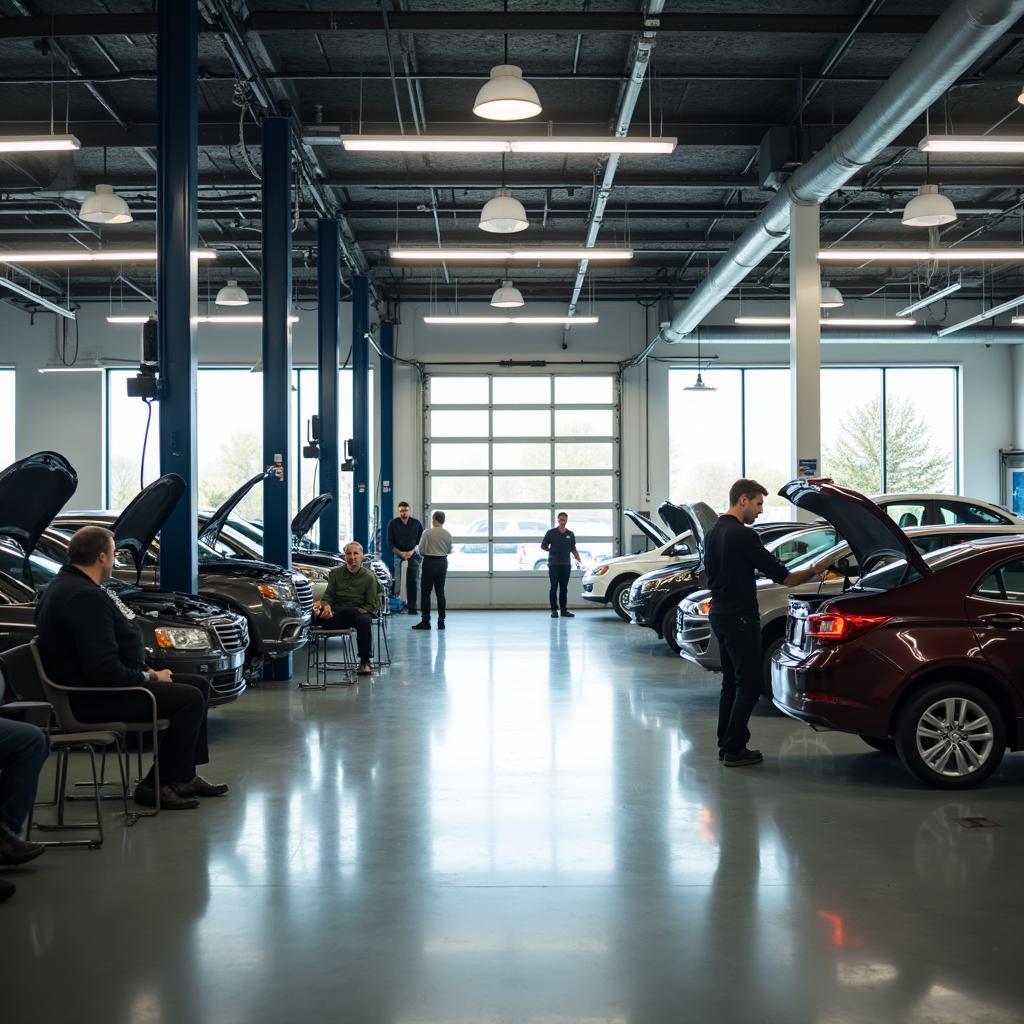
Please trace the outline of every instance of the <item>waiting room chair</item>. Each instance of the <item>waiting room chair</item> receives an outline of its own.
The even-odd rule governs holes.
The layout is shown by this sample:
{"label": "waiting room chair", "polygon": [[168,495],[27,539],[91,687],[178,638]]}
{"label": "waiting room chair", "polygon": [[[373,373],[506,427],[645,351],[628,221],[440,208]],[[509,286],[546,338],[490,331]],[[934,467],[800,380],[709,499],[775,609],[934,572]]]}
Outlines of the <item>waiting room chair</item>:
{"label": "waiting room chair", "polygon": [[[330,685],[350,685],[356,682],[358,664],[354,641],[355,629],[322,629],[314,627],[310,629],[306,675],[305,681],[300,680],[298,684],[299,689],[318,689],[325,690]],[[330,661],[329,657],[328,644],[331,639],[339,639],[341,647],[341,660]],[[342,679],[330,680],[327,673],[332,670],[344,671],[345,675]]]}

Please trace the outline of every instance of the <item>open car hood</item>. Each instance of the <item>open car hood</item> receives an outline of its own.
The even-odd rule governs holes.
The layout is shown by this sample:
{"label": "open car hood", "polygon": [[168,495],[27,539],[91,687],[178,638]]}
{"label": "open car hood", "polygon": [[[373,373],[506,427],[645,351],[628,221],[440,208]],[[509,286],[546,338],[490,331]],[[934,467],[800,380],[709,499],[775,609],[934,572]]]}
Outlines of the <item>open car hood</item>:
{"label": "open car hood", "polygon": [[42,533],[50,524],[76,490],[78,480],[76,471],[64,457],[52,451],[43,451],[14,462],[0,473],[0,535],[14,541],[26,556],[31,553]]}
{"label": "open car hood", "polygon": [[171,473],[160,477],[149,485],[134,498],[111,526],[116,549],[127,551],[134,561],[137,570],[141,569],[144,555],[180,499],[186,488],[185,482],[181,476]]}
{"label": "open car hood", "polygon": [[668,543],[671,537],[665,534],[663,530],[650,520],[631,509],[626,509],[623,514],[632,523],[657,546],[662,546]]}
{"label": "open car hood", "polygon": [[677,536],[687,532],[692,533],[699,548],[703,550],[705,534],[717,523],[718,516],[710,506],[703,502],[697,502],[690,505],[679,505],[666,501],[658,507],[658,513],[663,522],[668,526],[672,536]]}
{"label": "open car hood", "polygon": [[305,536],[312,528],[319,519],[323,512],[333,501],[333,496],[327,492],[315,497],[298,512],[291,522],[291,530],[293,537],[297,540]]}
{"label": "open car hood", "polygon": [[905,559],[923,575],[929,575],[931,571],[920,553],[907,536],[885,512],[867,497],[857,492],[826,481],[793,480],[780,489],[779,494],[800,508],[809,511],[830,523],[836,528],[841,538],[847,541],[861,568],[862,575],[870,571],[884,558]]}
{"label": "open car hood", "polygon": [[200,523],[199,539],[211,544],[216,540],[231,514],[257,483],[267,478],[273,471],[272,466],[255,475],[232,494],[214,511],[206,521]]}

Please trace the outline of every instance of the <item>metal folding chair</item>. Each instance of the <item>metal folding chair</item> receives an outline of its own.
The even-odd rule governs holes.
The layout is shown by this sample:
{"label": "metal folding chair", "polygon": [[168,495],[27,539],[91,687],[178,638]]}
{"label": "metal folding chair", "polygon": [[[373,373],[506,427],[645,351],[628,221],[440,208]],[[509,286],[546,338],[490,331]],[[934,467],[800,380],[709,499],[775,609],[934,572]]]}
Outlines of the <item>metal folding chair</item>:
{"label": "metal folding chair", "polygon": [[[356,682],[358,662],[354,642],[354,630],[350,628],[340,629],[327,629],[311,628],[310,633],[307,666],[305,681],[300,680],[297,686],[301,689],[319,689],[324,690],[330,685],[351,685]],[[330,661],[328,644],[331,639],[339,639],[341,646],[341,660]],[[346,675],[341,679],[329,679],[330,671],[342,671]]]}

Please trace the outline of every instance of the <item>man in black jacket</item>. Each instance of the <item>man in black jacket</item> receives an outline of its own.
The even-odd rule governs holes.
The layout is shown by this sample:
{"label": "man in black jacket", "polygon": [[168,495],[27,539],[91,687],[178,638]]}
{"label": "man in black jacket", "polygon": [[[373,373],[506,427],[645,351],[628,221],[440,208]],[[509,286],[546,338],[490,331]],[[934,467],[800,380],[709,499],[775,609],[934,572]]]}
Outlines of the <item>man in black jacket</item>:
{"label": "man in black jacket", "polygon": [[[132,611],[102,585],[111,579],[115,553],[112,533],[100,527],[83,527],[69,541],[69,562],[43,592],[36,610],[39,649],[47,675],[61,685],[96,688],[96,694],[73,694],[71,706],[82,722],[149,721],[153,703],[141,693],[103,693],[104,688],[134,686],[147,688],[155,697],[158,717],[169,721],[169,727],[159,737],[160,805],[164,810],[198,807],[198,798],[226,794],[228,786],[211,784],[196,774],[196,765],[208,763],[206,720],[209,686],[203,677],[152,670],[145,665],[145,643]],[[153,770],[136,788],[133,799],[143,807],[157,804]]]}
{"label": "man in black jacket", "polygon": [[567,529],[568,514],[560,511],[557,515],[557,526],[547,531],[541,543],[541,549],[548,552],[549,592],[549,601],[552,618],[558,618],[560,613],[562,617],[575,617],[568,609],[568,588],[571,572],[570,554],[575,560],[577,565],[581,565],[574,532]]}
{"label": "man in black jacket", "polygon": [[388,545],[397,558],[396,571],[399,575],[399,590],[401,568],[403,561],[406,567],[406,596],[407,610],[409,614],[418,614],[419,581],[421,562],[421,557],[417,547],[424,531],[422,523],[411,516],[409,503],[403,500],[398,503],[398,516],[389,523],[387,533]]}

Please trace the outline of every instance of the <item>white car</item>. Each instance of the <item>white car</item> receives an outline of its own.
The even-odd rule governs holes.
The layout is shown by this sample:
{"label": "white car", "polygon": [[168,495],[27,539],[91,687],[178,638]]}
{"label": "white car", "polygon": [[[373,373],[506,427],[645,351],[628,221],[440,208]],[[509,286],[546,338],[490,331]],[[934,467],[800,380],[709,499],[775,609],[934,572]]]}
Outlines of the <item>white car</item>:
{"label": "white car", "polygon": [[957,524],[986,526],[991,525],[1020,526],[1024,520],[1000,505],[983,500],[956,495],[919,493],[896,493],[872,496],[871,500],[884,509],[891,518],[902,528],[918,526],[936,526]]}

